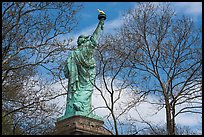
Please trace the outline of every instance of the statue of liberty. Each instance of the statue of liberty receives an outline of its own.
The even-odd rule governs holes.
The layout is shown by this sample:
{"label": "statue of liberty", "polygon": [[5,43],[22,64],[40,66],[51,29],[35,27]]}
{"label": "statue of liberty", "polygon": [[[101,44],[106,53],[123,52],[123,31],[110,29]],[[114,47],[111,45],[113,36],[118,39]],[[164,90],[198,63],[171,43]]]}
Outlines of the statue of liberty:
{"label": "statue of liberty", "polygon": [[67,99],[66,110],[64,116],[61,117],[57,120],[61,120],[75,115],[79,115],[96,119],[101,120],[102,120],[102,118],[92,112],[92,106],[91,99],[93,91],[93,84],[95,79],[96,73],[96,64],[95,60],[93,56],[94,50],[96,48],[98,39],[100,33],[103,29],[104,22],[106,18],[106,16],[104,12],[99,10],[100,14],[98,16],[99,22],[94,32],[91,36],[87,36],[81,35],[79,36],[77,41],[78,47],[74,50],[71,53],[66,62],[64,69],[64,74],[67,79],[68,77],[68,84]]}

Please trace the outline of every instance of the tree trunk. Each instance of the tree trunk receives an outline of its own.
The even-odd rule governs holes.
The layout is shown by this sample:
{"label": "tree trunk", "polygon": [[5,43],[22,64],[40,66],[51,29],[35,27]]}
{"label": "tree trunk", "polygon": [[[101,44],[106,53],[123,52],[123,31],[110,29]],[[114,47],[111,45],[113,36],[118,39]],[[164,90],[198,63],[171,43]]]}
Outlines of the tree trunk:
{"label": "tree trunk", "polygon": [[168,101],[166,101],[166,115],[167,127],[167,131],[168,135],[175,135],[175,120],[174,115],[175,109],[172,109]]}
{"label": "tree trunk", "polygon": [[118,131],[117,122],[115,116],[113,112],[111,112],[113,119],[114,123],[115,135],[118,135]]}
{"label": "tree trunk", "polygon": [[175,135],[175,125],[176,127],[175,122],[175,105],[172,105],[172,134]]}

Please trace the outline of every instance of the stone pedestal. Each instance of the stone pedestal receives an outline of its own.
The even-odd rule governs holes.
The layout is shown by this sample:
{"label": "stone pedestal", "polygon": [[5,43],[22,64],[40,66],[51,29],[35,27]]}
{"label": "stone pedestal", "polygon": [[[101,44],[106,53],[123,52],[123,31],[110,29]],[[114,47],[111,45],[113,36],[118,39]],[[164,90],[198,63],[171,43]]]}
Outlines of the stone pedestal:
{"label": "stone pedestal", "polygon": [[65,120],[57,121],[56,124],[56,130],[55,134],[58,135],[111,135],[111,133],[103,127],[104,122],[99,120],[94,119],[82,116],[72,116],[72,117],[64,119]]}

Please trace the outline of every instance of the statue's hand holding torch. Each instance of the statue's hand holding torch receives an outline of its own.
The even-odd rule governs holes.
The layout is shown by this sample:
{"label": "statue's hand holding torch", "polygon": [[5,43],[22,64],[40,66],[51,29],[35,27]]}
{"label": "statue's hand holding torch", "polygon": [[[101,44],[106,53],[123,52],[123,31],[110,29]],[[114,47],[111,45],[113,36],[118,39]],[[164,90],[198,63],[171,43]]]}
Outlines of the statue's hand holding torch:
{"label": "statue's hand holding torch", "polygon": [[99,13],[98,18],[101,22],[102,24],[101,28],[103,31],[103,29],[104,20],[106,20],[106,15],[104,11],[97,9]]}

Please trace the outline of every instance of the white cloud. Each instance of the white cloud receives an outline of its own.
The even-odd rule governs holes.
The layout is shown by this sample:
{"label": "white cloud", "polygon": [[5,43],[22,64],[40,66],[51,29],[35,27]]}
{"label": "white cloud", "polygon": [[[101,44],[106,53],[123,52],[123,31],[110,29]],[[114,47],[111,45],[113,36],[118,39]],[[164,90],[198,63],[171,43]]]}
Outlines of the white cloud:
{"label": "white cloud", "polygon": [[[163,107],[157,114],[157,106],[155,105],[153,105],[147,102],[143,102],[136,106],[136,108],[140,114],[143,119],[150,122],[154,124],[165,124],[166,122],[166,116],[165,107]],[[186,113],[185,114],[181,114],[176,117],[176,123],[180,125],[189,126],[196,126],[200,125],[200,122],[202,118],[199,115],[190,113],[191,114]],[[122,105],[122,109],[126,108],[124,103],[128,103],[131,102],[131,98],[133,97],[131,94],[131,90],[127,88],[127,89],[122,92],[120,100],[115,104],[116,115],[117,115],[123,110],[119,110],[121,103]],[[93,99],[93,103],[94,107],[101,106],[105,106],[105,104],[103,100],[99,94],[98,95],[99,91],[94,91]],[[99,81],[98,80],[97,85],[102,89],[106,99],[109,100],[110,100],[110,95],[105,92],[107,92],[105,89],[104,84],[103,84]],[[127,113],[133,118],[139,120],[141,120],[138,114],[135,110],[136,109],[132,109]],[[98,115],[103,116],[107,115],[109,113],[108,110],[109,109],[97,109],[96,112]],[[148,98],[149,101],[154,102],[158,100],[159,100],[159,98],[155,96],[151,95],[149,95]],[[186,104],[182,104],[184,105],[177,106],[176,109],[177,111],[186,106]],[[121,120],[126,123],[125,119],[127,116],[128,115],[124,115],[119,119]],[[116,84],[117,83],[121,83],[122,82],[121,80],[117,80]],[[118,94],[117,91],[114,97],[115,99]],[[107,77],[107,81],[109,81],[110,78]],[[109,84],[108,87],[110,86]]]}
{"label": "white cloud", "polygon": [[184,14],[191,17],[193,20],[197,22],[197,21],[201,21],[200,17],[201,19],[202,17],[202,2],[174,2],[173,5],[177,14]]}
{"label": "white cloud", "polygon": [[[163,109],[156,115],[154,115],[152,114],[156,112],[155,106],[152,105],[152,104],[145,102],[141,102],[143,103],[137,104],[137,107],[136,107],[142,117],[146,120],[156,123],[161,123],[165,122],[165,110]],[[123,90],[120,96],[120,98],[115,105],[115,109],[116,115],[117,115],[123,111],[128,103],[132,103],[133,100],[137,98],[131,95],[132,91],[132,90],[128,88],[127,88]],[[105,104],[101,96],[99,91],[95,90],[93,96],[93,105],[94,107],[105,106]],[[110,95],[105,88],[104,84],[98,78],[97,84],[99,88],[103,91],[104,96],[109,104],[110,104]],[[128,113],[128,115],[132,115],[130,116],[135,119],[140,120],[140,118],[136,111],[133,109],[131,109]],[[96,112],[99,115],[104,116],[108,114],[108,109],[97,109]],[[123,83],[123,81],[116,79],[116,81],[114,84],[114,88],[120,88],[118,85],[118,83]],[[110,89],[110,82],[111,78],[110,77],[106,77],[107,85],[108,89]],[[126,122],[122,120],[125,120],[127,115],[123,115],[120,119],[121,120],[124,122]],[[155,97],[151,96],[147,97],[152,101],[155,100]],[[115,92],[114,94],[114,98],[115,100],[119,93],[119,92]]]}
{"label": "white cloud", "polygon": [[[117,112],[118,113],[122,111],[121,108],[122,107],[123,107],[125,103],[128,103],[127,100],[131,101],[130,98],[130,94],[128,94],[129,91],[131,91],[127,88],[121,91],[121,94],[119,91],[115,91],[119,89],[120,89],[120,85],[124,82],[115,78],[113,86],[114,91],[114,95],[113,97],[115,101],[117,97],[120,96],[120,99],[113,105],[115,105],[114,108]],[[101,90],[103,95],[108,103],[109,106],[111,106],[111,98],[110,93],[106,90],[106,86],[105,85],[99,77],[96,82],[96,86]],[[93,106],[95,107],[106,106],[106,105],[103,99],[102,99],[100,91],[99,91],[95,89],[93,95]],[[96,112],[98,114],[104,116],[108,114],[109,113],[108,109],[97,109]],[[110,77],[106,77],[105,79],[107,86],[107,87],[111,92],[111,88],[110,84],[111,79]]]}
{"label": "white cloud", "polygon": [[202,119],[201,117],[195,114],[190,113],[190,114],[185,113],[185,114],[178,115],[176,118],[176,123],[184,126],[197,126],[199,123],[200,125],[200,123]]}
{"label": "white cloud", "polygon": [[[165,112],[165,108],[161,109],[157,114],[153,115],[157,110],[155,106],[149,103],[145,102],[144,102],[142,103],[141,103],[136,107],[142,117],[142,118],[155,124],[165,123],[166,119]],[[196,115],[185,113],[187,114],[182,114],[177,116],[176,119],[176,123],[182,125],[190,126],[194,126],[199,125],[200,120],[201,122],[201,117],[199,117],[195,114]],[[130,89],[127,88],[127,89],[122,92],[120,98],[115,105],[115,109],[117,113],[121,112],[122,111],[120,107],[122,106],[123,110],[125,108],[123,103],[128,103],[129,100],[131,103],[131,98],[133,97],[131,94]],[[100,94],[100,92],[95,89],[92,96],[92,104],[94,108],[98,107],[105,106],[105,103]],[[109,103],[110,103],[110,95],[105,89],[105,87],[103,83],[102,83],[99,78],[96,82],[96,85],[102,89],[104,96]],[[94,111],[97,115],[104,117],[110,113],[108,109],[106,108],[99,108]],[[60,106],[65,109],[66,101],[66,95],[58,97],[55,101],[58,103],[59,108]],[[55,84],[54,84],[52,88],[60,93],[66,92],[66,91],[59,82]],[[128,113],[128,115],[130,115],[134,118],[140,120],[139,116],[135,110],[131,109]],[[153,101],[158,100],[156,96],[149,95],[147,100]],[[63,84],[67,89],[67,80],[63,80]],[[116,80],[116,82],[114,86],[114,88],[116,88],[116,84],[122,82],[124,82],[120,80]],[[114,99],[117,97],[119,92],[114,93]],[[121,121],[125,119],[126,115],[125,115],[121,117]],[[178,105],[177,110],[181,109],[184,106],[179,106]],[[110,79],[108,76],[106,79],[108,82]],[[62,114],[66,110],[62,110]],[[108,87],[110,88],[110,86],[108,83]]]}
{"label": "white cloud", "polygon": [[190,14],[195,16],[203,14],[202,13],[202,2],[175,2],[172,4],[176,7],[175,8],[177,11],[185,13]]}
{"label": "white cloud", "polygon": [[65,109],[66,103],[66,95],[62,95],[60,94],[64,94],[67,93],[68,84],[68,80],[66,79],[65,79],[60,82],[56,82],[58,83],[52,84],[53,85],[49,88],[53,89],[53,92],[54,90],[56,94],[55,95],[55,96],[60,95],[62,96],[60,96],[52,100],[53,102],[57,103],[58,107],[64,107]]}

